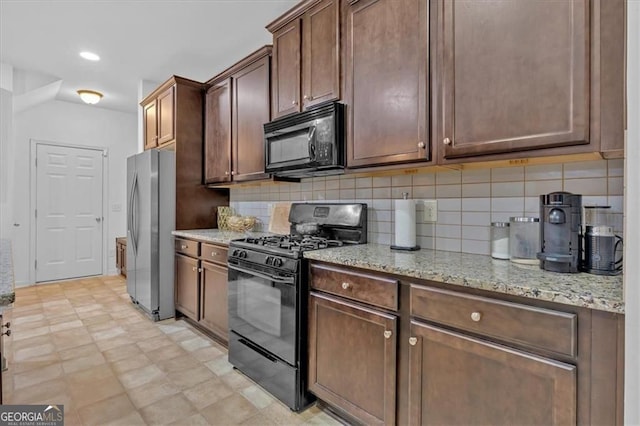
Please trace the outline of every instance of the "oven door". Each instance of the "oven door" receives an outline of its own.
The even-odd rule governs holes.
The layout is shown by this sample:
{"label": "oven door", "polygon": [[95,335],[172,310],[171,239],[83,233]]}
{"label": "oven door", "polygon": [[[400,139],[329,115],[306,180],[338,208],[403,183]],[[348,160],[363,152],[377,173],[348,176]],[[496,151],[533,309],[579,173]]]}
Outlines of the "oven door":
{"label": "oven door", "polygon": [[232,331],[274,355],[295,366],[297,325],[296,320],[297,281],[296,274],[292,273],[286,276],[277,275],[274,270],[264,269],[258,265],[228,263],[228,282],[229,326]]}

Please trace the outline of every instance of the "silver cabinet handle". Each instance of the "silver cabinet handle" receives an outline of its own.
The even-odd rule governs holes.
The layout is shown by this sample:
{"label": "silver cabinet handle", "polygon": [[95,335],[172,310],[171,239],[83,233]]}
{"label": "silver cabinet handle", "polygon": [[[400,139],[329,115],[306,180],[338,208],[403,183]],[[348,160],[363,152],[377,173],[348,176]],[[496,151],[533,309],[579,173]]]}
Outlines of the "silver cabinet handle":
{"label": "silver cabinet handle", "polygon": [[451,143],[451,139],[447,137],[447,139],[446,137],[443,141],[443,143],[446,145],[450,145]]}
{"label": "silver cabinet handle", "polygon": [[202,272],[204,270],[202,268],[198,268],[198,272]]}
{"label": "silver cabinet handle", "polygon": [[183,249],[183,250],[188,248],[188,246],[186,245],[181,245],[181,249]]}
{"label": "silver cabinet handle", "polygon": [[421,141],[418,143],[418,147],[422,149],[424,149],[426,145],[425,144],[425,143]]}
{"label": "silver cabinet handle", "polygon": [[196,267],[192,267],[193,272],[194,271],[197,271],[198,268]]}
{"label": "silver cabinet handle", "polygon": [[387,330],[385,331],[384,332],[384,336],[387,340],[388,339],[391,337],[392,333],[391,331]]}
{"label": "silver cabinet handle", "polygon": [[410,337],[409,340],[409,344],[413,346],[415,346],[417,342],[417,338],[415,337]]}
{"label": "silver cabinet handle", "polygon": [[235,175],[235,171],[232,170],[231,173],[231,175]]}
{"label": "silver cabinet handle", "polygon": [[307,95],[306,95],[302,98],[305,100],[313,100],[313,96]]}
{"label": "silver cabinet handle", "polygon": [[350,283],[346,282],[343,282],[342,284],[342,288],[346,290],[347,289],[350,287]]}
{"label": "silver cabinet handle", "polygon": [[225,175],[229,175],[229,171],[225,171]]}
{"label": "silver cabinet handle", "polygon": [[482,314],[481,313],[476,311],[471,313],[471,318],[474,322],[478,322],[481,320],[482,316]]}
{"label": "silver cabinet handle", "polygon": [[216,252],[212,252],[211,255],[213,257],[217,256],[219,254]]}
{"label": "silver cabinet handle", "polygon": [[293,100],[292,103],[292,105],[295,105],[293,106],[297,105],[297,101],[295,100]]}

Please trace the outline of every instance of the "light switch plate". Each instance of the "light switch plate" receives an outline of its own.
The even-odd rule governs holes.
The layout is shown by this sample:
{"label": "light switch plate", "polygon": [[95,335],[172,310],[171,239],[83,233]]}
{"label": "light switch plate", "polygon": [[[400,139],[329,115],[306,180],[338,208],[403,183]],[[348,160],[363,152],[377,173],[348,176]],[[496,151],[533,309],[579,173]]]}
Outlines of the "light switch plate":
{"label": "light switch plate", "polygon": [[437,200],[424,200],[423,203],[424,207],[423,214],[423,221],[427,223],[433,223],[437,222]]}

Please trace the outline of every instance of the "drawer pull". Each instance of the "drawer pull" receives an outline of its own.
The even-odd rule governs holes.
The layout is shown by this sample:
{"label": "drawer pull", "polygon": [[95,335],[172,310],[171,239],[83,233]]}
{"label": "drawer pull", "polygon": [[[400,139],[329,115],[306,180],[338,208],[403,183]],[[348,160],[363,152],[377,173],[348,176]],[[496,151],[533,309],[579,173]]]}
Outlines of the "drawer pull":
{"label": "drawer pull", "polygon": [[181,249],[183,249],[183,250],[188,248],[188,246],[186,245],[181,245]]}
{"label": "drawer pull", "polygon": [[482,314],[479,312],[472,312],[471,315],[471,319],[475,322],[479,322],[481,320]]}
{"label": "drawer pull", "polygon": [[199,268],[196,267],[192,267],[192,270],[195,271]]}
{"label": "drawer pull", "polygon": [[204,270],[202,268],[198,268],[198,272],[202,272]]}
{"label": "drawer pull", "polygon": [[388,339],[391,337],[392,333],[391,331],[387,330],[385,331],[384,332],[384,336],[387,340]]}
{"label": "drawer pull", "polygon": [[342,284],[342,288],[346,290],[351,286],[350,283],[346,282],[343,282]]}
{"label": "drawer pull", "polygon": [[212,252],[211,255],[213,257],[217,256],[219,254],[216,252]]}
{"label": "drawer pull", "polygon": [[417,343],[417,338],[415,337],[410,337],[409,340],[409,344],[413,346],[415,346]]}

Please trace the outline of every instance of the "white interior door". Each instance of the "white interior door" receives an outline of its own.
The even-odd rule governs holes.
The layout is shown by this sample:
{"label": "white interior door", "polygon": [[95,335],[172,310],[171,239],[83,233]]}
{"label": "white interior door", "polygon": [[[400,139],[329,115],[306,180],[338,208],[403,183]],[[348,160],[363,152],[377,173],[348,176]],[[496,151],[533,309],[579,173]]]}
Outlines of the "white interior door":
{"label": "white interior door", "polygon": [[102,151],[98,150],[45,144],[37,144],[36,159],[36,282],[66,279],[101,274],[102,268],[103,186],[103,172]]}

